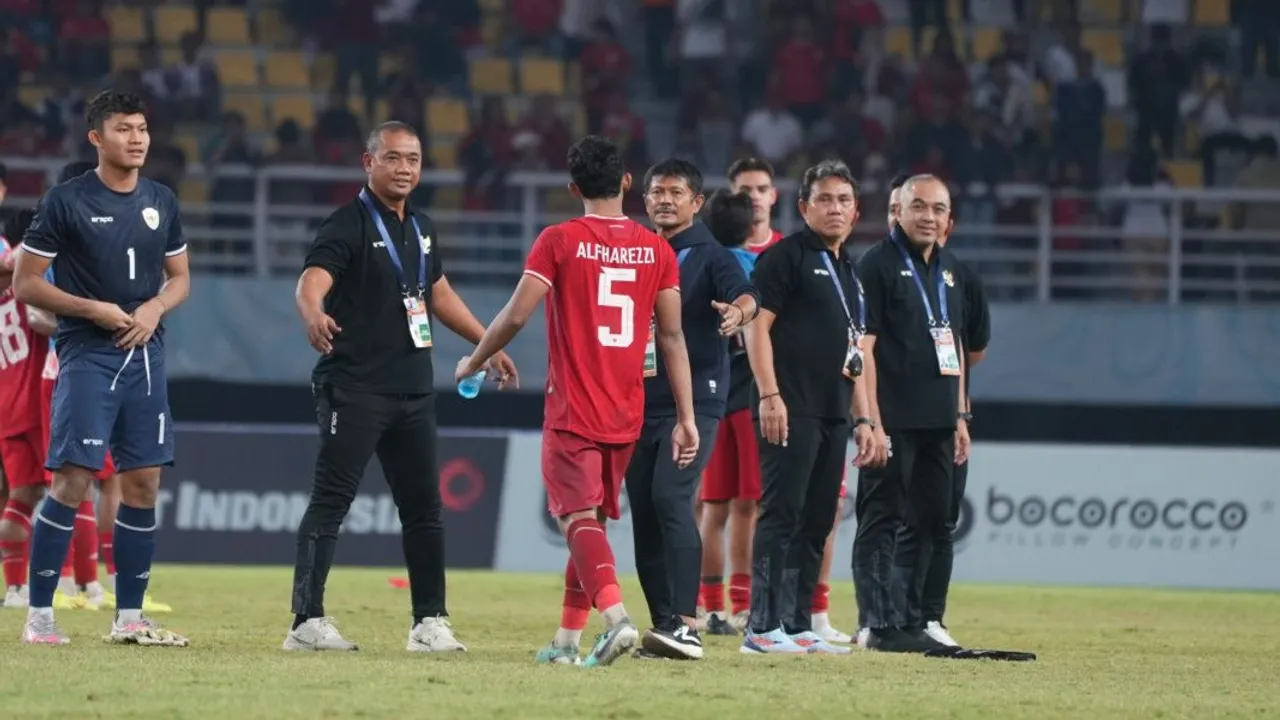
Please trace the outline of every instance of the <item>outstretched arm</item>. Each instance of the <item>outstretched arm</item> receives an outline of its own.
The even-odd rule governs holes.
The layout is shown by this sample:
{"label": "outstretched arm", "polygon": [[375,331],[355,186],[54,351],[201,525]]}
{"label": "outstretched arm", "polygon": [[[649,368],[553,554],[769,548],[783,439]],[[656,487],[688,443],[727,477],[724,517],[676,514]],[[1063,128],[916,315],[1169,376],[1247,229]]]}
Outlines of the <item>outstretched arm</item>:
{"label": "outstretched arm", "polygon": [[551,288],[545,281],[531,274],[524,274],[510,300],[498,314],[480,338],[474,352],[459,365],[457,377],[462,378],[479,372],[492,357],[508,345],[525,325]]}

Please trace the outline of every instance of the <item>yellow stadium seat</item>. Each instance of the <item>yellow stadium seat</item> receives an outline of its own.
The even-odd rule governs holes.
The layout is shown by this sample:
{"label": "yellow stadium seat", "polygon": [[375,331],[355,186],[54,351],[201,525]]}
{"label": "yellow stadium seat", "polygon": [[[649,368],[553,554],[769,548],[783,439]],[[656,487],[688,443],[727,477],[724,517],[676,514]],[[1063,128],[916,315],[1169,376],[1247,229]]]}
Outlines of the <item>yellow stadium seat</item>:
{"label": "yellow stadium seat", "polygon": [[434,168],[443,170],[450,169],[456,169],[458,165],[458,152],[456,142],[438,142],[432,144],[430,148],[430,154],[432,163]]}
{"label": "yellow stadium seat", "polygon": [[1199,161],[1185,160],[1167,162],[1166,169],[1176,186],[1187,188],[1197,188],[1203,186],[1202,165]]}
{"label": "yellow stadium seat", "polygon": [[327,91],[335,85],[337,67],[335,55],[325,53],[317,55],[311,63],[310,76],[312,88]]}
{"label": "yellow stadium seat", "polygon": [[278,94],[271,100],[271,114],[273,123],[278,124],[287,119],[294,119],[302,128],[309,128],[314,124],[315,110],[313,99],[309,94]]}
{"label": "yellow stadium seat", "polygon": [[47,88],[36,86],[20,86],[18,93],[19,101],[24,105],[30,109],[38,109],[48,94]]}
{"label": "yellow stadium seat", "polygon": [[520,91],[526,95],[545,94],[560,96],[565,94],[565,86],[564,67],[562,62],[554,59],[534,58],[527,57],[522,59],[519,66],[520,78]]}
{"label": "yellow stadium seat", "polygon": [[1198,152],[1200,144],[1200,134],[1198,125],[1194,123],[1187,123],[1184,127],[1184,144],[1187,152],[1192,153]]}
{"label": "yellow stadium seat", "polygon": [[1123,40],[1120,31],[1115,30],[1090,28],[1084,30],[1082,37],[1082,45],[1094,55],[1097,61],[1103,65],[1114,67],[1121,67],[1125,64]]}
{"label": "yellow stadium seat", "polygon": [[1124,151],[1128,144],[1128,127],[1126,119],[1122,113],[1110,112],[1104,118],[1104,147],[1110,151]]}
{"label": "yellow stadium seat", "polygon": [[215,63],[220,82],[225,87],[233,88],[256,87],[260,85],[256,56],[250,51],[222,51],[215,56]]}
{"label": "yellow stadium seat", "polygon": [[241,8],[223,7],[215,7],[208,9],[206,17],[206,32],[209,43],[216,46],[228,45],[239,46],[246,46],[251,44],[248,21],[245,11]]}
{"label": "yellow stadium seat", "polygon": [[271,47],[284,46],[290,39],[292,31],[280,11],[272,8],[263,8],[256,13],[254,20],[255,34],[258,44]]}
{"label": "yellow stadium seat", "polygon": [[473,92],[479,94],[508,94],[513,93],[511,65],[509,61],[504,58],[479,58],[472,61],[470,67],[470,87]]}
{"label": "yellow stadium seat", "polygon": [[113,43],[140,43],[146,40],[147,36],[142,8],[112,4],[105,9]]}
{"label": "yellow stadium seat", "polygon": [[134,45],[114,44],[111,47],[111,70],[116,71],[128,68],[140,68],[138,48]]}
{"label": "yellow stadium seat", "polygon": [[300,52],[290,51],[276,51],[270,53],[266,59],[264,66],[267,86],[274,88],[300,89],[310,87],[310,74],[304,54]]}
{"label": "yellow stadium seat", "polygon": [[379,56],[379,68],[378,75],[380,79],[392,74],[399,72],[403,69],[404,65],[402,56],[397,53],[385,53]]}
{"label": "yellow stadium seat", "polygon": [[[208,183],[202,179],[184,178],[180,184],[179,191],[179,198],[182,203],[186,203],[203,204],[209,202],[209,192]],[[191,163],[191,157],[187,159]]]}
{"label": "yellow stadium seat", "polygon": [[579,97],[582,95],[581,70],[579,63],[575,62],[570,62],[566,64],[565,72],[566,88],[566,94],[571,97]]}
{"label": "yellow stadium seat", "polygon": [[889,55],[896,55],[908,60],[914,59],[914,53],[911,34],[909,29],[905,27],[894,26],[889,28],[886,37],[886,53]]}
{"label": "yellow stadium seat", "polygon": [[239,93],[229,92],[224,94],[222,108],[224,112],[238,112],[245,120],[247,129],[251,132],[260,132],[266,130],[268,126],[265,117],[265,107],[264,96],[260,93]]}
{"label": "yellow stadium seat", "polygon": [[1000,54],[1003,47],[1002,29],[994,27],[981,27],[974,29],[972,42],[973,44],[972,59],[984,62]]}
{"label": "yellow stadium seat", "polygon": [[1089,19],[1103,25],[1118,25],[1121,21],[1123,6],[1121,0],[1086,0],[1082,13]]}
{"label": "yellow stadium seat", "polygon": [[957,24],[963,25],[968,21],[964,16],[964,0],[948,0],[947,7],[947,11],[949,22],[954,25]]}
{"label": "yellow stadium seat", "polygon": [[434,207],[452,209],[461,209],[462,205],[462,195],[460,187],[456,185],[443,185],[436,188],[433,199],[432,206]]}
{"label": "yellow stadium seat", "polygon": [[1051,100],[1050,92],[1045,83],[1037,81],[1032,86],[1033,102],[1035,106],[1041,108],[1046,107],[1050,104]]}
{"label": "yellow stadium seat", "polygon": [[163,44],[177,44],[184,34],[196,31],[198,22],[194,8],[189,5],[177,5],[164,3],[155,8],[154,20],[157,42]]}
{"label": "yellow stadium seat", "polygon": [[1193,11],[1192,24],[1196,26],[1212,26],[1217,27],[1229,25],[1230,19],[1230,0],[1193,0],[1194,4]]}
{"label": "yellow stadium seat", "polygon": [[482,20],[481,27],[481,38],[484,45],[488,47],[496,47],[501,45],[504,35],[506,23],[501,14],[487,16]]}
{"label": "yellow stadium seat", "polygon": [[[347,97],[347,109],[358,118],[365,118],[367,111],[367,107],[364,94],[360,92],[350,92]],[[379,122],[392,119],[390,116],[390,103],[384,99],[378,99],[373,110],[374,120]]]}
{"label": "yellow stadium seat", "polygon": [[469,128],[469,112],[466,103],[460,100],[448,98],[432,98],[427,101],[425,115],[429,132],[434,136],[449,136],[465,134]]}

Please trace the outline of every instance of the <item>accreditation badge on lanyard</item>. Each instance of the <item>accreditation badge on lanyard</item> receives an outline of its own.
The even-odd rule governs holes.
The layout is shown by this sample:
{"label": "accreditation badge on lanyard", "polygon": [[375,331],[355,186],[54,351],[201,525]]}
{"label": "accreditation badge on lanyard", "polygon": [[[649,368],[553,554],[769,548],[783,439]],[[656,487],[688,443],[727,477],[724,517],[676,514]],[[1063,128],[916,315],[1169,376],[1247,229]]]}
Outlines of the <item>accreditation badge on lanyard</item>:
{"label": "accreditation badge on lanyard", "polygon": [[844,377],[853,381],[862,374],[864,360],[860,344],[866,325],[865,295],[859,279],[854,274],[854,280],[859,298],[857,322],[855,322],[849,306],[839,274],[829,255],[824,250],[822,257],[838,295],[847,320],[847,348],[841,370]]}
{"label": "accreditation badge on lanyard", "polygon": [[[643,367],[643,378],[657,377],[656,327],[656,314],[651,316],[646,343]],[[681,266],[692,248],[684,248],[677,255],[677,266]]]}
{"label": "accreditation badge on lanyard", "polygon": [[410,339],[416,348],[432,348],[432,336],[427,304],[424,299],[427,286],[427,268],[430,262],[429,241],[422,233],[416,217],[411,213],[407,213],[419,242],[422,255],[419,263],[416,292],[410,288],[404,276],[404,269],[395,243],[390,236],[382,217],[375,207],[366,189],[362,189],[359,196],[368,211],[383,242],[395,271],[405,307]]}
{"label": "accreditation badge on lanyard", "polygon": [[924,285],[906,249],[895,240],[894,242],[922,298],[929,323],[929,329],[935,348],[940,374],[944,376],[960,376],[960,363],[954,336],[949,326],[949,313],[946,296],[945,273],[939,268],[937,275],[937,293],[939,304],[940,324],[934,314]]}

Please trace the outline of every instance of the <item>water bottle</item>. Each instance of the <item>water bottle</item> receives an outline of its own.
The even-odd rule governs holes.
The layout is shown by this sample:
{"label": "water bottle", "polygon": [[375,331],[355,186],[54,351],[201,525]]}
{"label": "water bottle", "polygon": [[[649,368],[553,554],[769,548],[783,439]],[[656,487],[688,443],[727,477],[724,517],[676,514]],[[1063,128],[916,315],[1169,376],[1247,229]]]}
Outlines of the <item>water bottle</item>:
{"label": "water bottle", "polygon": [[459,395],[466,399],[473,399],[478,396],[483,382],[486,375],[486,371],[482,370],[465,378],[459,382],[457,387]]}

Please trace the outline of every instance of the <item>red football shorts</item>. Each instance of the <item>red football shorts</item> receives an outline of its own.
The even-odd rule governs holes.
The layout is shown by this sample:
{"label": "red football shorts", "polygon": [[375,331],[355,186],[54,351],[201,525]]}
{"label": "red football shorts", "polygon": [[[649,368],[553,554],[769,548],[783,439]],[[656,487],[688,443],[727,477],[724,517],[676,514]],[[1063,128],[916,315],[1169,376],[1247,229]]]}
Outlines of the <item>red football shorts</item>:
{"label": "red football shorts", "polygon": [[762,492],[757,432],[750,409],[743,409],[727,415],[720,424],[712,453],[702,480],[700,495],[703,502],[721,502],[735,499],[760,500]]}
{"label": "red football shorts", "polygon": [[601,508],[608,519],[620,519],[620,499],[625,473],[634,450],[634,443],[620,444],[599,443],[567,431],[557,430],[543,430],[541,467],[549,512],[557,518],[579,511]]}
{"label": "red football shorts", "polygon": [[44,430],[39,426],[34,426],[23,434],[0,439],[0,455],[7,483],[10,488],[30,487],[40,485],[48,485],[44,465],[48,447]]}
{"label": "red football shorts", "polygon": [[[45,450],[42,454],[42,458],[47,452],[51,422],[52,400],[56,380],[44,378],[41,381],[41,393],[40,400],[42,419],[41,428],[43,435],[42,441]],[[109,479],[116,473],[112,457],[108,451],[105,458],[103,469],[96,474],[96,478],[100,483]],[[43,470],[46,485],[52,482],[52,471]]]}

